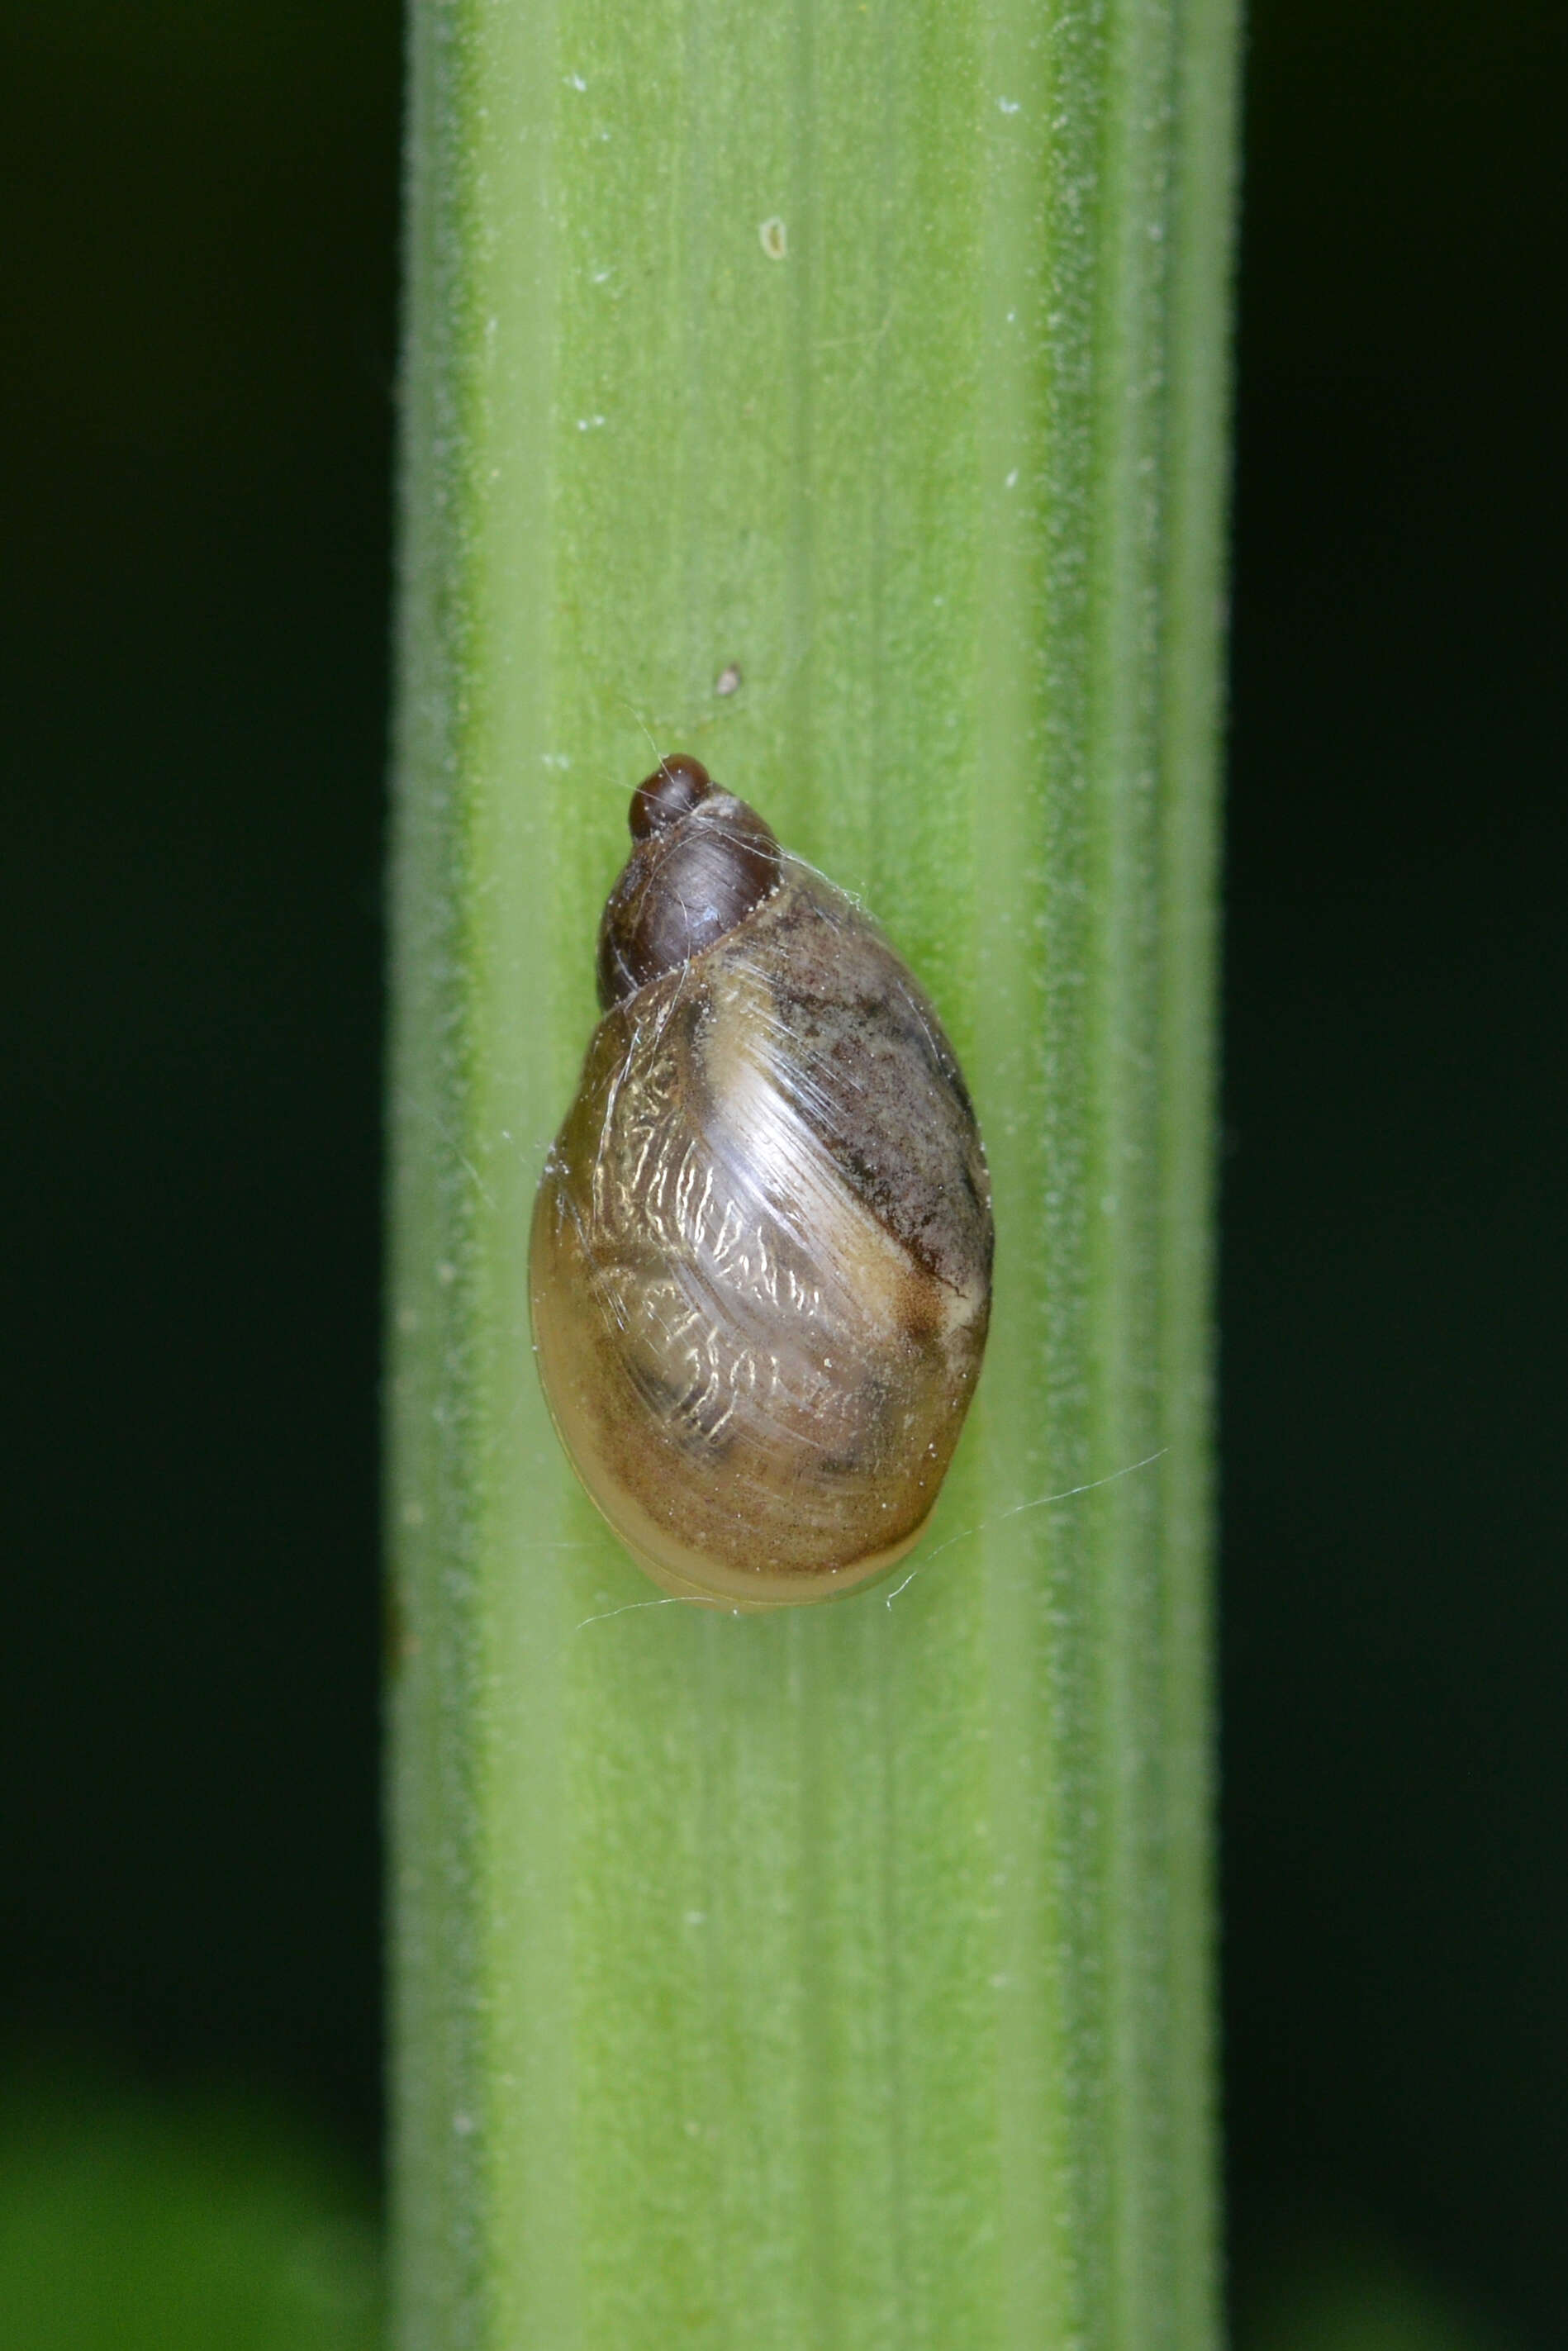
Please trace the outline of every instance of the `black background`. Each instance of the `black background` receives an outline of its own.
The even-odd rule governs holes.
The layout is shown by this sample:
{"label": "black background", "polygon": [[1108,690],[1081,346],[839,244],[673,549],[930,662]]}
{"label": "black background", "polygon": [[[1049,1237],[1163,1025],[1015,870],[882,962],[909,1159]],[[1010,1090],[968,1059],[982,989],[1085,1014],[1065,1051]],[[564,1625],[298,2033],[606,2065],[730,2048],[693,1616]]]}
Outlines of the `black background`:
{"label": "black background", "polygon": [[[378,2122],[376,1419],[382,852],[400,27],[388,0],[270,10],[77,2],[0,30],[5,844],[4,1381],[0,2034],[68,2033],[152,2075],[214,2068],[280,2085],[372,2150]],[[1568,2164],[1563,1541],[1563,382],[1555,346],[1564,244],[1565,14],[1542,0],[1260,0],[1252,17],[1240,331],[1226,994],[1224,1700],[1227,2123],[1239,2296],[1303,2215],[1363,2229],[1535,2344],[1568,2336],[1560,2196]]]}

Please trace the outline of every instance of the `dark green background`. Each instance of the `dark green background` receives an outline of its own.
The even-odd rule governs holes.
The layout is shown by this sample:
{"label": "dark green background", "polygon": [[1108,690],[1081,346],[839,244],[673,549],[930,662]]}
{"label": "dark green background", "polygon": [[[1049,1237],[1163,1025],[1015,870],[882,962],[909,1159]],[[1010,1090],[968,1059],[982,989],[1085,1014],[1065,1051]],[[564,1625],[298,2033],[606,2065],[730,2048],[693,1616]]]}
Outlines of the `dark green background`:
{"label": "dark green background", "polygon": [[[4,1398],[0,2037],[37,2049],[64,2036],[127,2076],[265,2083],[372,2153],[378,2121],[376,1401],[382,855],[399,69],[397,11],[382,0],[277,6],[52,0],[0,28],[0,413],[4,512]],[[1564,386],[1555,347],[1564,242],[1565,14],[1542,0],[1260,0],[1253,14],[1240,340],[1226,1050],[1224,1689],[1228,2123],[1239,2298],[1298,2226],[1359,2227],[1536,2345],[1568,2336],[1561,2203],[1568,2167],[1563,1549]]]}

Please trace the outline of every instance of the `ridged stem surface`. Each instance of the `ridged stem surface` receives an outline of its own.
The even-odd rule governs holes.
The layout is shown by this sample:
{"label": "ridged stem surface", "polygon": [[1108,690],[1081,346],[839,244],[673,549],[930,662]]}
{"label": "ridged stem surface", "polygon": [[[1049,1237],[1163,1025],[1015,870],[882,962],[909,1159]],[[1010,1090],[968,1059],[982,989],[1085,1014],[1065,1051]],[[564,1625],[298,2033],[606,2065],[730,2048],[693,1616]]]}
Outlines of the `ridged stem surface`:
{"label": "ridged stem surface", "polygon": [[[1215,767],[1234,31],[1230,0],[413,0],[394,917],[390,1449],[395,2268],[402,2351],[1208,2351],[1217,2333],[1207,1561]],[[996,1317],[979,1396],[929,1539],[891,1584],[829,1606],[741,1620],[655,1601],[577,1489],[548,1421],[530,1355],[526,1280],[530,1199],[593,1022],[593,936],[637,778],[667,749],[688,748],[880,917],[942,1010],[975,1092],[995,1180]]]}

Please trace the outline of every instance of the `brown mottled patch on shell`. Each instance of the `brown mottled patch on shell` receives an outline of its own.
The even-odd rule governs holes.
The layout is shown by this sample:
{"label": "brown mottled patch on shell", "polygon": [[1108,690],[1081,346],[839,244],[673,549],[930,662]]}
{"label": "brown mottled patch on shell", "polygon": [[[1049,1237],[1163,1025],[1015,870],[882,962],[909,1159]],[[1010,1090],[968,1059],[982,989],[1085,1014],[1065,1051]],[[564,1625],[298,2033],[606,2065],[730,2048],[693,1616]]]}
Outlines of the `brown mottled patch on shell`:
{"label": "brown mottled patch on shell", "polygon": [[812,1091],[812,1117],[826,1146],[871,1208],[906,1248],[950,1288],[965,1292],[989,1277],[992,1243],[989,1180],[970,1100],[958,1063],[936,1011],[872,920],[822,877],[796,863],[778,893],[746,921],[747,949],[766,966],[787,1054]]}

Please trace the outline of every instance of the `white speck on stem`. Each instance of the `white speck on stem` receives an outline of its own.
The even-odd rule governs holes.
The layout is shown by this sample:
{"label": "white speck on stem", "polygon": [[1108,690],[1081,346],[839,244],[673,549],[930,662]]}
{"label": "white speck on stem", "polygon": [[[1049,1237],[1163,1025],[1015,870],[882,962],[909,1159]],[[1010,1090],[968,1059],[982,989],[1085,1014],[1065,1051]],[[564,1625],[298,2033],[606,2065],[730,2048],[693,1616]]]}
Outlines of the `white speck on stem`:
{"label": "white speck on stem", "polygon": [[758,230],[759,241],[765,256],[770,259],[780,261],[788,256],[788,234],[786,222],[779,216],[772,215],[761,222]]}
{"label": "white speck on stem", "polygon": [[1011,100],[1002,96],[998,101],[999,111],[1005,116],[1014,116],[1020,111],[1020,102]]}

